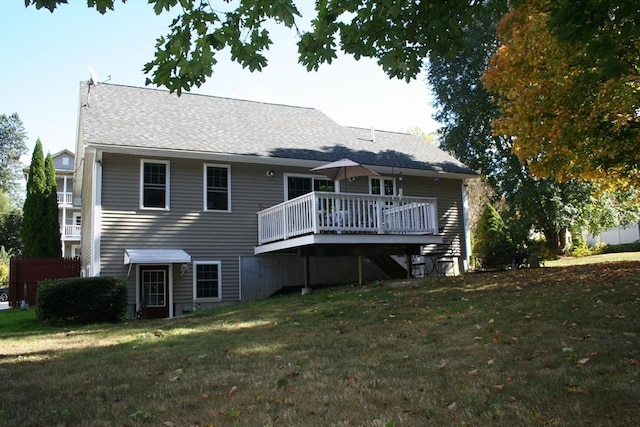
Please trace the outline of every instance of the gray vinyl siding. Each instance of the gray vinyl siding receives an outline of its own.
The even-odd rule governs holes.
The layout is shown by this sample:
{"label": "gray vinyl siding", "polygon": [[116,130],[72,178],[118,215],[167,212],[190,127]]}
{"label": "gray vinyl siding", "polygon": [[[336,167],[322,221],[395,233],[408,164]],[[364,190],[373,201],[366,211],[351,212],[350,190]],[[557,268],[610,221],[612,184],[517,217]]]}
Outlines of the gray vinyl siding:
{"label": "gray vinyl siding", "polygon": [[402,182],[396,182],[397,188],[402,187],[404,196],[425,197],[433,197],[437,198],[438,213],[438,224],[439,230],[443,235],[443,242],[452,246],[452,252],[459,254],[463,260],[465,255],[463,211],[462,192],[462,181],[457,179],[436,179],[428,177],[403,176]]}
{"label": "gray vinyl siding", "polygon": [[[241,256],[253,256],[254,247],[257,243],[257,211],[283,202],[285,195],[285,174],[312,175],[307,168],[280,168],[266,165],[212,162],[197,160],[145,156],[144,159],[170,161],[170,210],[148,210],[139,208],[140,157],[120,154],[104,153],[102,163],[101,275],[127,277],[128,267],[123,264],[124,248],[167,248],[182,249],[191,255],[193,261],[220,261],[222,270],[222,303],[240,301],[239,261]],[[444,239],[457,247],[460,254],[464,256],[461,187],[461,180],[404,176],[402,183],[396,182],[406,196],[438,197],[439,226],[445,234]],[[231,170],[231,199],[230,212],[203,211],[203,170],[206,163],[229,166]],[[179,265],[174,265],[172,277],[174,304],[191,304],[193,300],[193,265],[182,275]],[[366,176],[347,183],[349,192],[369,193],[369,185]],[[127,280],[129,284],[129,304],[135,303],[136,268],[133,267]],[[274,171],[273,177],[266,176],[269,169]],[[83,228],[90,222],[84,221]]]}
{"label": "gray vinyl siding", "polygon": [[[233,163],[227,165],[231,168],[231,212],[203,211],[203,165],[208,162],[197,160],[156,158],[158,160],[170,160],[170,211],[139,209],[140,157],[104,153],[103,158],[103,185],[101,240],[101,259],[102,275],[126,276],[128,268],[123,265],[123,253],[125,248],[174,248],[183,249],[192,256],[192,261],[222,261],[222,294],[223,302],[239,301],[239,256],[253,255],[253,249],[257,242],[257,213],[260,209],[281,202],[283,193],[282,182],[277,179],[266,179],[266,167]],[[179,266],[175,266],[173,274],[174,286],[174,303],[188,303],[193,301],[192,270],[181,276]],[[130,303],[135,300],[135,267],[128,279],[130,286]]]}

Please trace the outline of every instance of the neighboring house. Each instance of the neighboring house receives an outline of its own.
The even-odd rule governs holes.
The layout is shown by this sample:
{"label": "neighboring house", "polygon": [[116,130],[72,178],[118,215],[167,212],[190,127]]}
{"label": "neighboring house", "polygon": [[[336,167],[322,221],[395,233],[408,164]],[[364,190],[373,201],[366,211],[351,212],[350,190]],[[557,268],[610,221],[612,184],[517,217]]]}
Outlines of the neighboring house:
{"label": "neighboring house", "polygon": [[[466,180],[477,177],[473,171],[438,148],[413,135],[341,126],[316,109],[191,94],[173,95],[165,91],[108,84],[89,85],[81,83],[74,196],[82,201],[82,255],[83,275],[119,276],[129,283],[129,315],[140,313],[149,317],[169,317],[205,307],[267,297],[282,287],[350,282],[408,276],[411,272],[411,255],[445,250],[453,273],[467,269],[470,250],[466,209]],[[335,182],[309,169],[346,157],[375,171],[379,175]]]}
{"label": "neighboring house", "polygon": [[74,168],[74,154],[70,151],[66,149],[52,155],[56,173],[56,181],[59,212],[59,221],[61,229],[62,256],[73,258],[80,256],[80,241],[81,223],[82,219],[79,205],[74,206],[72,196]]}
{"label": "neighboring house", "polygon": [[615,227],[602,232],[596,236],[594,236],[588,233],[584,233],[583,237],[589,245],[594,245],[600,243],[604,243],[608,245],[617,245],[633,243],[640,241],[640,223],[633,223],[623,227]]}

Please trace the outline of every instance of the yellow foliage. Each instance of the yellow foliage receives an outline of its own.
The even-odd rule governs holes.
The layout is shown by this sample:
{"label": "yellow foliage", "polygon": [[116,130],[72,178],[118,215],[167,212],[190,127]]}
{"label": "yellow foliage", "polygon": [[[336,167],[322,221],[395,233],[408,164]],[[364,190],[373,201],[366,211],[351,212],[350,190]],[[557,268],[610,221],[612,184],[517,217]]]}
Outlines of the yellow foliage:
{"label": "yellow foliage", "polygon": [[5,264],[0,264],[0,286],[7,286],[7,285],[9,281],[9,266]]}
{"label": "yellow foliage", "polygon": [[637,76],[624,76],[617,78],[598,79],[590,64],[585,64],[580,47],[559,42],[549,30],[547,23],[547,14],[543,12],[540,0],[529,0],[503,17],[498,28],[498,34],[504,44],[491,59],[483,80],[486,88],[497,95],[495,99],[501,111],[501,116],[493,123],[495,135],[511,136],[514,152],[534,175],[564,181],[575,178],[602,183],[608,187],[640,186],[640,143],[639,139],[640,83]]}

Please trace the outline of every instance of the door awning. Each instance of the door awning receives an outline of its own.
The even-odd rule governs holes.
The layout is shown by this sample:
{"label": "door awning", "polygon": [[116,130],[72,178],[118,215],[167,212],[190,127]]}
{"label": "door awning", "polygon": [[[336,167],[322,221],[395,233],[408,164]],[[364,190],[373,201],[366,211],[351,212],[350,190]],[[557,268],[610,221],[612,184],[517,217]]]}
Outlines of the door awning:
{"label": "door awning", "polygon": [[183,263],[191,263],[191,257],[188,253],[181,249],[124,249],[124,265],[141,264],[160,264]]}

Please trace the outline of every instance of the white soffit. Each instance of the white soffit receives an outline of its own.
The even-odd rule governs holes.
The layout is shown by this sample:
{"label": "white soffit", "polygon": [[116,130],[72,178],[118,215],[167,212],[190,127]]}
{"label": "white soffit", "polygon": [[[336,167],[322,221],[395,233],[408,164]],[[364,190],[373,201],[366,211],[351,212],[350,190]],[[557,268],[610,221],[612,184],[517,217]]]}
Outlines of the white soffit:
{"label": "white soffit", "polygon": [[124,265],[137,264],[159,264],[182,263],[191,263],[191,257],[188,253],[181,249],[124,249]]}

